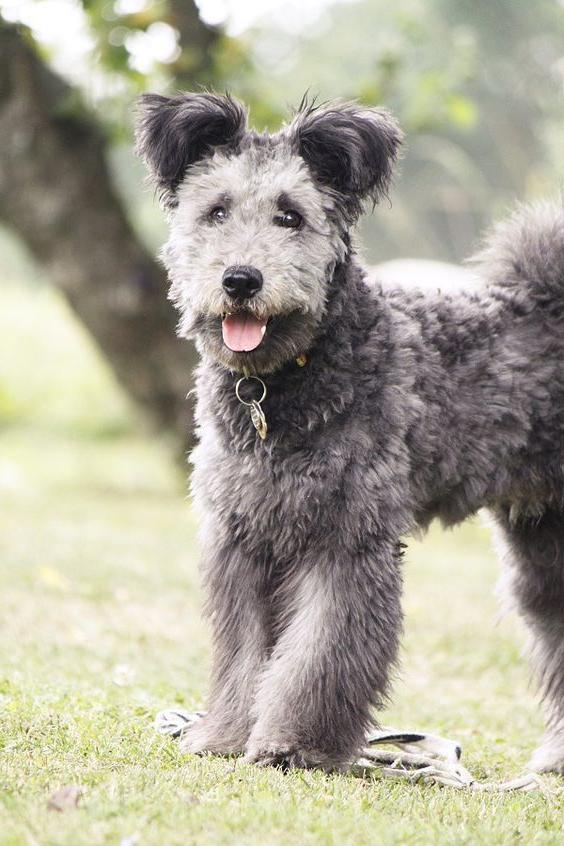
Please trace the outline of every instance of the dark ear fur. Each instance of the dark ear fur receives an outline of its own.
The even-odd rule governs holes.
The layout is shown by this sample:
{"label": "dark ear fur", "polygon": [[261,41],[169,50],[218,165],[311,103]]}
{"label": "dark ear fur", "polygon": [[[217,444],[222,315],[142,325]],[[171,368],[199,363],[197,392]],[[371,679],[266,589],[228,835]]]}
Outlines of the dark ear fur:
{"label": "dark ear fur", "polygon": [[367,108],[355,103],[331,103],[318,106],[303,100],[290,127],[290,135],[300,155],[304,158],[319,181],[342,196],[345,208],[354,220],[362,212],[362,200],[370,199],[375,203],[388,191],[403,135],[395,119],[385,109]]}
{"label": "dark ear fur", "polygon": [[189,166],[210,154],[216,147],[230,145],[235,146],[246,131],[247,112],[241,104],[230,96],[210,93],[185,93],[170,98],[156,94],[144,94],[139,98],[136,128],[136,150],[145,162],[160,191],[162,201],[169,206],[175,206],[175,193]]}

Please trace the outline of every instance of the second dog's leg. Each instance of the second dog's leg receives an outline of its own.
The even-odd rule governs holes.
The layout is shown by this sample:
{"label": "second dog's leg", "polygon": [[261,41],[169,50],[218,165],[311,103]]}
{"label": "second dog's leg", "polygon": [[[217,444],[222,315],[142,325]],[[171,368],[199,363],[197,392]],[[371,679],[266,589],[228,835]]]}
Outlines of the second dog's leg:
{"label": "second dog's leg", "polygon": [[213,637],[213,657],[212,680],[207,713],[183,734],[182,745],[188,751],[197,752],[208,751],[221,754],[242,752],[249,736],[251,725],[250,713],[259,672],[266,656],[269,638],[269,613],[265,584],[268,562],[249,560],[239,548],[218,548],[205,559],[203,565],[208,615],[211,621]]}
{"label": "second dog's leg", "polygon": [[390,669],[396,659],[401,622],[400,598],[401,582],[398,548],[395,543],[367,536],[358,553],[339,554],[335,545],[306,555],[283,589],[287,603],[283,616],[282,630],[261,678],[254,707],[256,719],[247,747],[247,760],[286,767],[321,767],[329,769],[349,764],[362,748],[371,719],[371,707],[381,705],[386,696]]}
{"label": "second dog's leg", "polygon": [[519,517],[510,521],[508,511],[499,509],[495,514],[506,546],[508,563],[510,567],[512,592],[518,603],[519,609],[529,626],[531,641],[531,659],[548,707],[548,725],[544,740],[531,759],[530,766],[537,771],[553,771],[564,775],[564,515],[559,509],[547,508],[540,517]]}

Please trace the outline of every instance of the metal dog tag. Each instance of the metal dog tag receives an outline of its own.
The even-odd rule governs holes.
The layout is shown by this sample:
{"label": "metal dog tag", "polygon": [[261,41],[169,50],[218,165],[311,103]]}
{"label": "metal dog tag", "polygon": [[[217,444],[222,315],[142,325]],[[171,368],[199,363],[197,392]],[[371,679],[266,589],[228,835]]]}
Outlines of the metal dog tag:
{"label": "metal dog tag", "polygon": [[259,435],[262,440],[266,440],[268,429],[266,419],[263,411],[258,401],[253,400],[250,409],[250,414],[252,422]]}
{"label": "metal dog tag", "polygon": [[[261,439],[265,440],[267,436],[268,428],[265,415],[261,407],[261,404],[265,398],[267,392],[265,383],[259,377],[253,376],[249,376],[245,371],[245,375],[238,380],[235,386],[235,393],[237,398],[241,403],[249,408],[251,420]],[[261,395],[259,399],[246,400],[241,396],[240,391],[242,383],[252,381],[258,384],[261,390]]]}

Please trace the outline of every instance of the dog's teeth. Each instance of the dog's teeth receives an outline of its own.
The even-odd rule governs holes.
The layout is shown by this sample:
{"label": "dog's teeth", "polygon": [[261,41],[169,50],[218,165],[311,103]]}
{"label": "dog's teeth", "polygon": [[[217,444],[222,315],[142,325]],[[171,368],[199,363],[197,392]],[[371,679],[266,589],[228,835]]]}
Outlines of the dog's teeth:
{"label": "dog's teeth", "polygon": [[262,326],[260,332],[261,330],[261,334],[263,337],[266,331],[266,324]]}

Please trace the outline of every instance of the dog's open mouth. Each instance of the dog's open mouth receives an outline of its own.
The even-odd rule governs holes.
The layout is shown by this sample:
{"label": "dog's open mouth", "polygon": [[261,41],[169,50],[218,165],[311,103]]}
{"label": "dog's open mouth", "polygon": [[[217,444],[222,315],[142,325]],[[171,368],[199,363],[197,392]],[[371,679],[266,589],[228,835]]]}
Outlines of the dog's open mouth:
{"label": "dog's open mouth", "polygon": [[249,352],[259,347],[265,335],[268,318],[260,318],[248,311],[242,310],[224,314],[222,320],[222,334],[225,345],[233,352]]}

